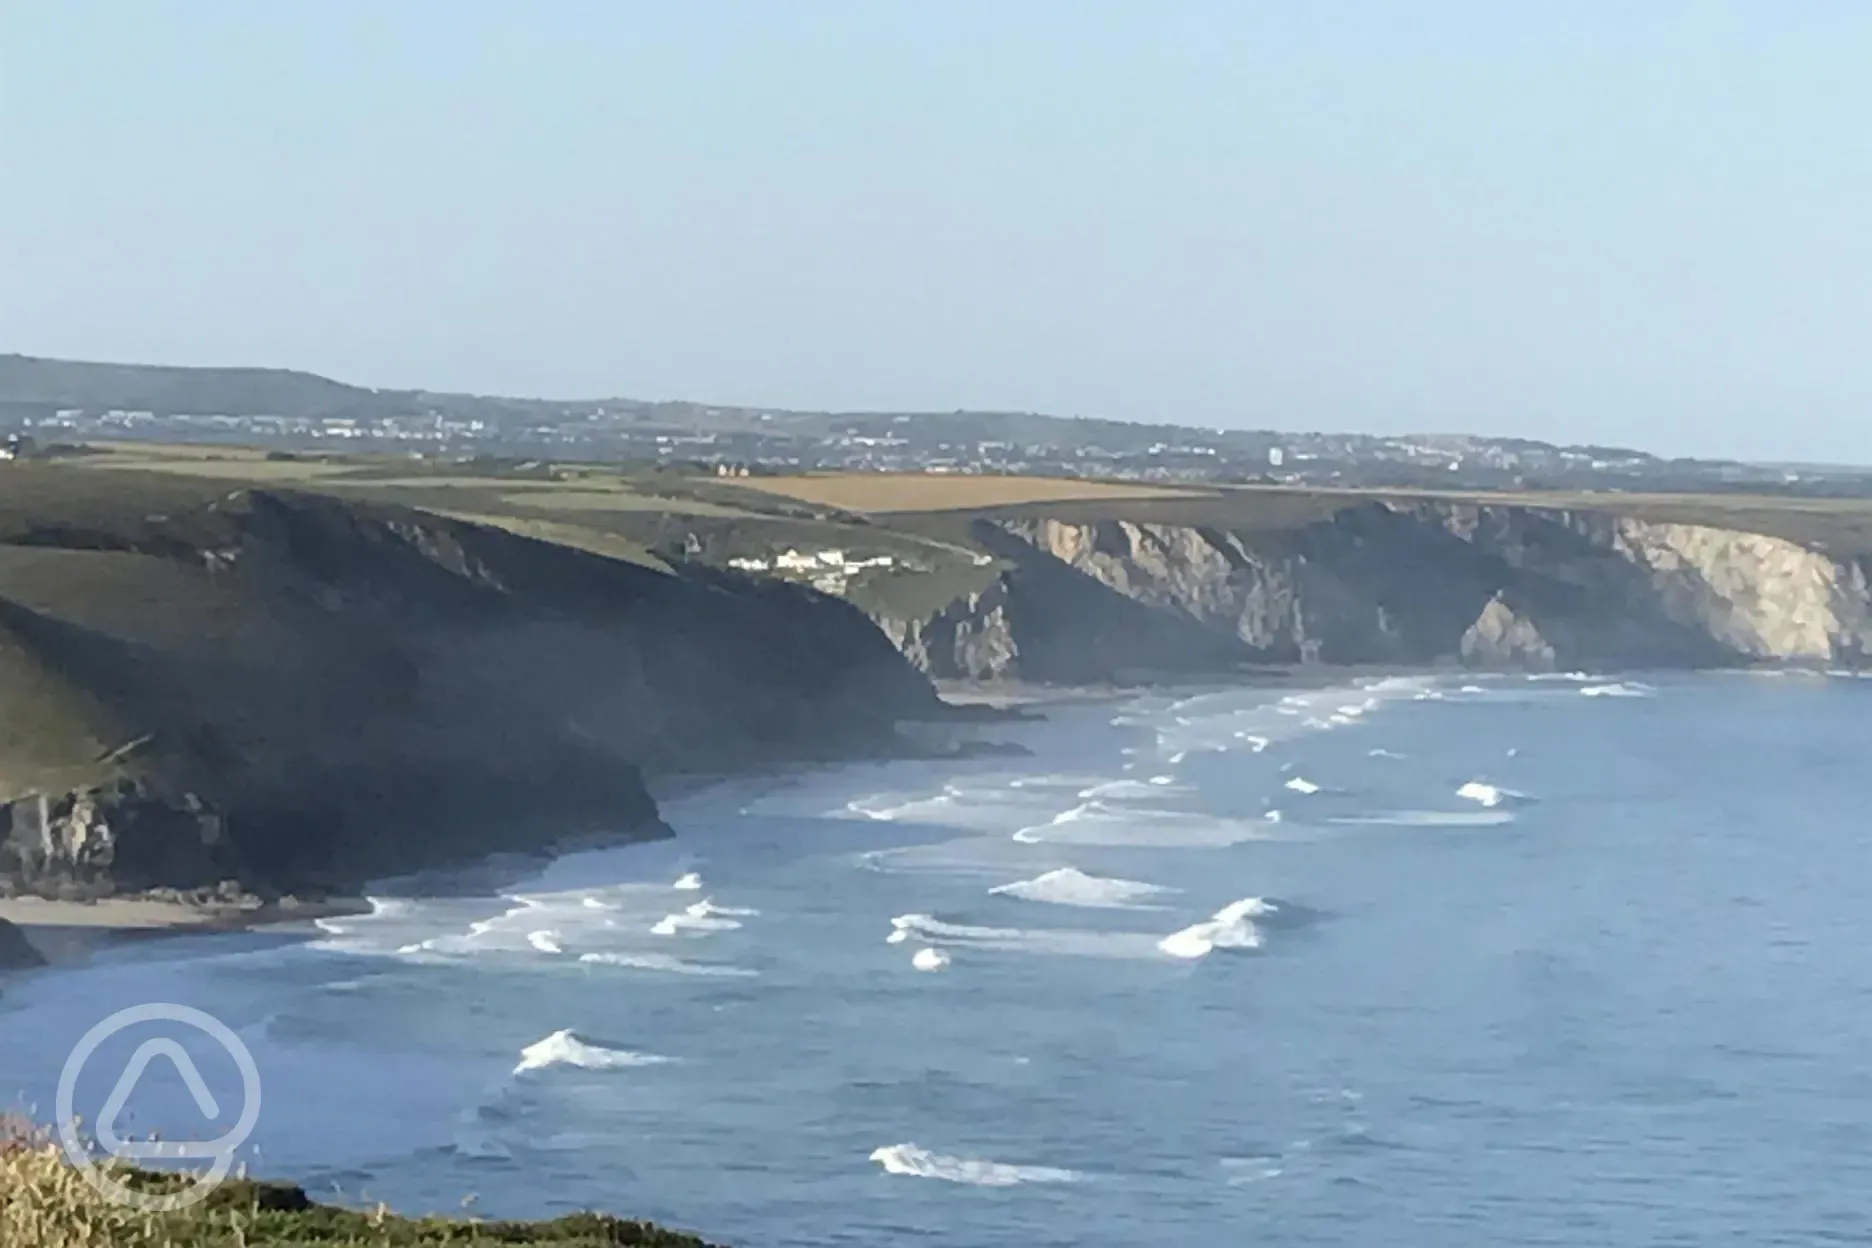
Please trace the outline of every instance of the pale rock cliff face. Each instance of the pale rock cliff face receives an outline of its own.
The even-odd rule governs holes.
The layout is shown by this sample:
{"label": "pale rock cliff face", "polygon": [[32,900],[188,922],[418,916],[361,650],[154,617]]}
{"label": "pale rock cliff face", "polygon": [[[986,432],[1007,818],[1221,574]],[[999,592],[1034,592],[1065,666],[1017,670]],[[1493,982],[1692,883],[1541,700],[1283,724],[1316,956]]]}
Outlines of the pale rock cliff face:
{"label": "pale rock cliff face", "polygon": [[1650,572],[1666,614],[1690,626],[1702,628],[1721,643],[1748,658],[1825,664],[1862,661],[1872,650],[1872,599],[1864,566],[1855,561],[1842,561],[1783,539],[1710,527],[1620,520],[1617,525],[1613,548]]}
{"label": "pale rock cliff face", "polygon": [[1540,669],[1563,666],[1706,667],[1762,662],[1855,666],[1872,656],[1872,597],[1865,566],[1775,536],[1561,509],[1427,502],[1357,504],[1325,520],[1290,529],[1250,530],[1118,520],[1084,523],[1041,517],[978,523],[975,537],[1010,567],[996,585],[923,620],[879,622],[914,663],[940,676],[1090,681],[1116,679],[1120,668],[1184,674],[1258,662],[1397,663]]}
{"label": "pale rock cliff face", "polygon": [[889,639],[916,667],[936,679],[1007,679],[1017,674],[1019,656],[1008,614],[1007,591],[999,580],[985,591],[968,594],[930,617],[909,620],[881,617],[877,622]]}
{"label": "pale rock cliff face", "polygon": [[1537,625],[1517,613],[1502,594],[1491,599],[1475,623],[1462,636],[1458,647],[1461,658],[1469,665],[1488,668],[1505,667],[1550,670],[1555,666],[1557,656],[1554,648],[1542,635]]}

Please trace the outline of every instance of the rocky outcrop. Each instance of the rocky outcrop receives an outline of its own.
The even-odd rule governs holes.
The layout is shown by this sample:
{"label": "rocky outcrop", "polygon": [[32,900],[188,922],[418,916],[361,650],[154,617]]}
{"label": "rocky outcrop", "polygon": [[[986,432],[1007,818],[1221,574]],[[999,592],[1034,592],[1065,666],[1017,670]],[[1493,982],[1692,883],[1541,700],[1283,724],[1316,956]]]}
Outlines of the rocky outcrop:
{"label": "rocky outcrop", "polygon": [[1013,679],[1062,684],[1092,684],[1118,680],[1168,678],[1225,670],[1256,661],[1256,651],[1212,627],[1210,620],[1165,608],[1161,596],[1140,592],[1118,564],[1079,563],[1035,544],[1027,533],[982,521],[974,526],[973,538],[1007,569],[986,589],[964,596],[931,616],[908,620],[882,615],[877,624],[919,667],[937,677],[959,679]]}
{"label": "rocky outcrop", "polygon": [[576,837],[665,835],[643,773],[727,769],[770,760],[822,758],[890,750],[898,721],[943,714],[932,687],[853,606],[807,589],[688,567],[666,572],[405,509],[259,489],[192,497],[129,475],[95,497],[96,475],[49,471],[0,504],[0,887],[59,896],[232,887],[264,897],[349,890],[382,875],[459,863],[496,851],[550,849]]}
{"label": "rocky outcrop", "polygon": [[[1778,537],[1695,524],[1663,523],[1616,513],[1434,501],[1350,502],[1326,518],[1281,529],[1024,516],[977,524],[977,539],[1012,567],[998,584],[925,620],[883,622],[886,631],[920,667],[945,675],[1051,679],[1064,666],[1079,680],[1113,680],[1121,651],[1137,666],[1173,671],[1216,670],[1245,663],[1434,664],[1528,668],[1563,666],[1710,667],[1764,662],[1856,666],[1872,655],[1872,596],[1864,563]],[[1057,583],[1070,571],[1105,593],[1021,595],[1021,584]]]}
{"label": "rocky outcrop", "polygon": [[1479,667],[1497,667],[1551,670],[1557,658],[1555,648],[1543,637],[1537,625],[1510,605],[1504,595],[1497,593],[1484,608],[1477,620],[1463,635],[1459,644],[1460,657],[1469,665]]}
{"label": "rocky outcrop", "polygon": [[987,590],[968,594],[928,617],[903,619],[883,615],[876,622],[890,640],[919,669],[938,679],[1004,680],[1016,674],[1019,655],[1010,618],[1008,586],[998,580]]}
{"label": "rocky outcrop", "polygon": [[4,919],[0,917],[0,972],[37,968],[45,964],[45,960],[20,929]]}

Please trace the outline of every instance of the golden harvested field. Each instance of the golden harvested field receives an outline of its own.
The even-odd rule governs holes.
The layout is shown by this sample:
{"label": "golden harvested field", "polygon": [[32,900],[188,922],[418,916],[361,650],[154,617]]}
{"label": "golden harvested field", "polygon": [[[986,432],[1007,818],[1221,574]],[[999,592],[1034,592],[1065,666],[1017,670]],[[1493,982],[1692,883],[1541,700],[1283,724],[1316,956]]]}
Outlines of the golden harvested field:
{"label": "golden harvested field", "polygon": [[85,461],[85,466],[98,469],[165,472],[185,476],[285,485],[341,475],[354,469],[349,463],[306,460],[290,461],[267,461],[262,454],[244,454],[238,451],[188,454],[164,453],[146,454],[114,451]]}
{"label": "golden harvested field", "polygon": [[898,473],[844,473],[836,474],[737,479],[735,486],[858,513],[925,512],[978,509],[1047,502],[1212,497],[1214,492],[1165,486],[1039,477]]}

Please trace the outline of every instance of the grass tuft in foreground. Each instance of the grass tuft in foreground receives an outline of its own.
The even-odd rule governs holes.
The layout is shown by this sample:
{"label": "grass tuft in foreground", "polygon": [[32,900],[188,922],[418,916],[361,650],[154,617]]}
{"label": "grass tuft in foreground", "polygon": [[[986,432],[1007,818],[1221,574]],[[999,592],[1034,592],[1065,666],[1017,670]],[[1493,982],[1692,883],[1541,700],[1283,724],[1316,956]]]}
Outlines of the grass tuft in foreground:
{"label": "grass tuft in foreground", "polygon": [[[175,1213],[155,1214],[125,1210],[108,1202],[91,1187],[44,1132],[0,1120],[0,1245],[9,1248],[442,1248],[710,1248],[701,1239],[648,1224],[596,1214],[579,1214],[547,1222],[518,1223],[436,1218],[404,1219],[383,1210],[360,1212],[316,1204],[297,1186],[241,1180],[225,1184],[199,1205]],[[129,1185],[157,1191],[176,1179],[115,1166],[112,1176]]]}

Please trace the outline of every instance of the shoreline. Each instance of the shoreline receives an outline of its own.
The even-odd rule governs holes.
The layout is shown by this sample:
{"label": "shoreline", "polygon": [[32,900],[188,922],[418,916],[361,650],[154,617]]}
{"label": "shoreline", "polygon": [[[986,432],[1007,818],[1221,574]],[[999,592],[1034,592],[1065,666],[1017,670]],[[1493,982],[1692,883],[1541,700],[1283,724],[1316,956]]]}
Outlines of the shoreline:
{"label": "shoreline", "polygon": [[370,904],[363,896],[252,905],[192,903],[171,898],[127,896],[85,901],[69,901],[32,897],[0,898],[0,919],[12,924],[45,960],[45,966],[15,973],[64,969],[82,965],[104,950],[139,941],[203,934],[224,934],[371,912]]}
{"label": "shoreline", "polygon": [[[0,920],[14,925],[44,960],[44,966],[0,972],[0,982],[35,973],[75,968],[112,949],[149,940],[251,931],[303,923],[309,930],[315,920],[369,914],[374,909],[367,893],[315,901],[288,900],[276,903],[196,902],[165,896],[118,896],[86,901],[59,900],[32,896],[0,897]],[[976,709],[1006,713],[991,720],[931,721],[936,736],[958,728],[1012,727],[1044,720],[1046,710],[1103,701],[1126,691],[1116,688],[1039,686],[1017,683],[935,681],[941,701],[960,710]],[[444,896],[472,888],[499,888],[538,870],[542,863],[599,844],[623,843],[637,838],[599,836],[572,840],[544,853],[494,854],[475,861],[385,878],[372,885],[416,886]],[[660,807],[736,782],[787,783],[803,774],[867,759],[862,753],[852,757],[775,761],[728,770],[676,771],[645,775],[646,787]],[[901,749],[876,756],[936,759],[950,755],[926,740],[920,750],[914,731],[904,733]],[[991,743],[987,753],[1001,752]],[[965,749],[953,757],[971,756]]]}

